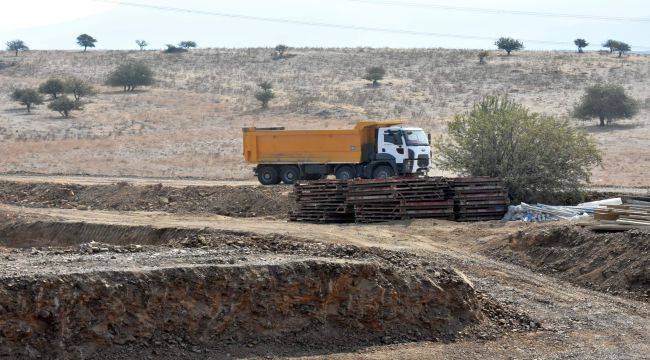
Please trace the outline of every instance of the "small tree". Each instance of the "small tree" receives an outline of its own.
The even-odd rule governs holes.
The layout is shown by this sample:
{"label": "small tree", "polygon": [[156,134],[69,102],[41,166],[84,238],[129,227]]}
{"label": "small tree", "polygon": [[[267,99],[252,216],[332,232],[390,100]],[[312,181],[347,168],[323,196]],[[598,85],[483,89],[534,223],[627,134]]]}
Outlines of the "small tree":
{"label": "small tree", "polygon": [[584,119],[599,118],[599,126],[605,126],[605,119],[609,125],[614,119],[623,118],[632,118],[638,111],[638,102],[626,94],[622,86],[605,84],[607,85],[595,85],[587,88],[585,93],[575,107],[573,111],[573,117]]}
{"label": "small tree", "polygon": [[165,53],[180,53],[187,52],[187,49],[181,47],[177,47],[176,45],[171,44],[167,44],[167,49],[164,50]]}
{"label": "small tree", "polygon": [[516,51],[520,50],[524,48],[523,43],[518,40],[512,39],[514,38],[504,37],[500,37],[495,43],[495,44],[499,50],[500,49],[506,51],[508,56],[510,56],[512,51]]}
{"label": "small tree", "polygon": [[483,64],[485,63],[485,59],[489,56],[489,52],[484,50],[480,51],[479,50],[478,56],[479,60],[479,64]]}
{"label": "small tree", "polygon": [[385,75],[386,72],[384,68],[380,66],[374,66],[366,69],[366,73],[363,78],[364,79],[372,82],[372,86],[375,87],[379,85],[379,81],[383,79]]}
{"label": "small tree", "polygon": [[192,41],[182,41],[177,45],[181,48],[185,49],[196,48],[197,46],[196,42]]}
{"label": "small tree", "polygon": [[9,51],[13,51],[15,52],[15,56],[18,56],[18,52],[21,51],[25,51],[29,50],[28,46],[21,40],[15,40],[9,41],[5,44],[7,45],[7,50]]}
{"label": "small tree", "polygon": [[96,93],[92,86],[91,86],[82,80],[81,79],[72,77],[65,80],[64,83],[64,92],[73,95],[74,99],[78,102],[84,97],[93,95]]}
{"label": "small tree", "polygon": [[268,104],[271,100],[275,98],[276,96],[272,88],[272,84],[267,81],[263,81],[257,84],[261,89],[255,93],[255,98],[261,102],[261,109],[268,109]]}
{"label": "small tree", "polygon": [[624,42],[618,41],[614,44],[613,49],[613,51],[617,51],[618,53],[618,57],[620,58],[623,54],[623,53],[631,51],[631,46]]}
{"label": "small tree", "polygon": [[58,95],[64,92],[65,86],[64,82],[62,80],[54,78],[50,78],[44,83],[40,85],[38,89],[40,93],[51,95],[52,99],[56,99]]}
{"label": "small tree", "polygon": [[11,99],[20,103],[21,105],[26,106],[27,112],[30,113],[33,106],[43,104],[43,98],[37,90],[25,88],[25,89],[14,89],[11,95]]}
{"label": "small tree", "polygon": [[276,51],[279,58],[284,58],[285,56],[286,51],[288,51],[289,47],[286,45],[280,44],[275,47],[275,51]]}
{"label": "small tree", "polygon": [[602,47],[610,49],[609,50],[611,54],[613,52],[617,42],[616,40],[609,39],[602,44]]}
{"label": "small tree", "polygon": [[84,48],[85,53],[88,47],[93,48],[95,47],[95,42],[96,44],[97,40],[91,36],[87,34],[81,34],[76,38],[77,42],[78,45]]}
{"label": "small tree", "polygon": [[552,202],[562,199],[572,198],[578,200],[583,181],[588,180],[592,167],[601,162],[600,152],[594,139],[570,125],[568,121],[560,120],[553,117],[530,112],[527,108],[510,100],[506,97],[488,96],[466,113],[456,115],[448,125],[447,135],[438,139],[435,145],[438,156],[435,161],[441,168],[465,175],[498,177],[503,179],[514,201],[539,202]]}
{"label": "small tree", "polygon": [[579,38],[574,40],[574,44],[576,45],[578,49],[578,53],[583,53],[583,48],[587,47],[589,44],[585,39]]}
{"label": "small tree", "polygon": [[48,108],[52,110],[60,113],[65,118],[69,117],[70,112],[74,110],[81,110],[80,102],[75,101],[64,95],[54,100],[48,104]]}
{"label": "small tree", "polygon": [[106,85],[113,86],[121,86],[125,92],[128,91],[133,91],[138,86],[147,86],[153,84],[153,73],[149,66],[141,62],[129,62],[119,66],[114,71],[110,73],[106,81]]}
{"label": "small tree", "polygon": [[140,50],[141,51],[145,49],[148,45],[147,41],[143,40],[135,40],[136,44],[139,46]]}

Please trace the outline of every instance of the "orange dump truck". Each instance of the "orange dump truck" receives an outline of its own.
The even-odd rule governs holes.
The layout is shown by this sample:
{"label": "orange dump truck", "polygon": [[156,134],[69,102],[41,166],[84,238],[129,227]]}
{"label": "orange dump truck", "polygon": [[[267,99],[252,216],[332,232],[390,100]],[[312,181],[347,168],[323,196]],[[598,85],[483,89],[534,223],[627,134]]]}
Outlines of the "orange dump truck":
{"label": "orange dump truck", "polygon": [[243,150],[245,161],[256,165],[254,171],[261,183],[267,185],[277,184],[281,182],[290,184],[300,179],[319,179],[329,175],[335,175],[337,179],[366,178],[383,178],[399,175],[425,173],[429,169],[431,152],[428,135],[420,128],[402,126],[400,121],[360,121],[353,129],[341,130],[286,130],[282,128],[259,128],[251,127],[243,129]]}

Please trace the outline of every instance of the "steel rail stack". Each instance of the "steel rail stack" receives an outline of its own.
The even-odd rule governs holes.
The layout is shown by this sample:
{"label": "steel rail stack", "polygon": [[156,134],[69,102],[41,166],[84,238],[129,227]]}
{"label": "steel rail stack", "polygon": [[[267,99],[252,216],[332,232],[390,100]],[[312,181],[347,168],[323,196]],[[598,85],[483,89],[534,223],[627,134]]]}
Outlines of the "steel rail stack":
{"label": "steel rail stack", "polygon": [[290,212],[289,217],[290,221],[299,221],[323,223],[337,223],[350,222],[354,221],[352,208],[346,201],[348,189],[348,182],[343,180],[328,180],[306,181],[301,181],[295,182],[293,195],[297,205],[296,209]]}
{"label": "steel rail stack", "polygon": [[485,177],[465,177],[448,179],[453,191],[455,211],[457,221],[474,221],[497,220],[501,219],[507,211],[509,200],[507,190],[501,180],[495,178]]}
{"label": "steel rail stack", "polygon": [[454,216],[450,187],[442,177],[430,177],[428,178],[400,178],[369,180],[354,180],[349,183],[347,202],[353,206],[355,222],[366,223],[417,218],[436,218],[453,220]]}

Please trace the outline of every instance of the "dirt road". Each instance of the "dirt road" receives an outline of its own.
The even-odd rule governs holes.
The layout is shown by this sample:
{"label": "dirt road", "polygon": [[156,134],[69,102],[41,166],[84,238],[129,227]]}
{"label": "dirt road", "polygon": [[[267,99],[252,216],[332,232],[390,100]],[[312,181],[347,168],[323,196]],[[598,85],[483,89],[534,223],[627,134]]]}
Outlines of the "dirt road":
{"label": "dirt road", "polygon": [[[140,186],[161,184],[164,186],[175,187],[198,186],[241,186],[260,185],[258,181],[252,178],[249,180],[215,180],[195,178],[188,178],[184,179],[174,178],[129,177],[91,176],[93,175],[50,175],[28,174],[0,174],[0,181],[7,181],[11,182],[36,184],[41,183],[64,184],[89,185],[108,185],[122,182]],[[646,195],[650,193],[650,188],[621,187],[617,186],[590,186],[587,190],[602,193],[621,193],[635,195]]]}
{"label": "dirt road", "polygon": [[0,174],[0,181],[8,181],[22,183],[43,183],[66,184],[91,185],[107,185],[125,182],[134,185],[153,185],[160,184],[171,187],[202,186],[217,186],[230,185],[234,186],[255,185],[260,185],[257,180],[212,180],[191,178],[187,179],[169,178],[151,178],[129,177],[113,177],[97,176],[75,175],[62,175],[8,174]]}
{"label": "dirt road", "polygon": [[[514,334],[489,341],[462,341],[448,344],[423,342],[365,348],[352,353],[328,354],[324,356],[345,359],[360,358],[383,359],[406,358],[444,358],[448,359],[487,358],[520,358],[643,359],[650,353],[650,312],[646,303],[616,297],[575,286],[550,276],[535,273],[526,268],[489,258],[480,254],[478,250],[492,239],[514,233],[525,228],[529,229],[541,225],[501,224],[495,223],[465,224],[431,220],[379,225],[317,225],[256,218],[233,218],[222,216],[181,215],[155,212],[82,211],[74,209],[25,208],[0,204],[0,212],[22,217],[55,220],[65,223],[111,224],[125,226],[151,226],[155,228],[211,229],[249,232],[263,234],[286,234],[308,241],[338,244],[350,244],[394,250],[402,250],[430,258],[432,262],[448,265],[465,273],[478,289],[498,300],[522,311],[541,322],[544,330],[530,333]],[[196,358],[193,354],[180,352],[174,355],[183,358]]]}

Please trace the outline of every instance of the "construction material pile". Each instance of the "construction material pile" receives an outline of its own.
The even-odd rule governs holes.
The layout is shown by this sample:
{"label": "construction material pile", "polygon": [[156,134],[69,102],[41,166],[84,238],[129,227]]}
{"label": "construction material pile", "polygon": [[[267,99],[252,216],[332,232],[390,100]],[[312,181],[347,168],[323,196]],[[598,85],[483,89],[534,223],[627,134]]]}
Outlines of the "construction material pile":
{"label": "construction material pile", "polygon": [[330,223],[350,222],[354,220],[352,208],[346,201],[348,190],[348,182],[343,180],[320,180],[316,181],[299,181],[294,184],[294,195],[297,207],[288,214],[291,221],[298,221]]}
{"label": "construction material pile", "polygon": [[592,226],[592,230],[603,231],[623,231],[631,229],[641,229],[650,230],[650,197],[622,197],[622,204],[618,205],[606,205],[595,210],[594,219],[598,221],[597,225]]}
{"label": "construction material pile", "polygon": [[430,178],[403,178],[360,180],[354,180],[350,182],[346,201],[353,206],[355,222],[365,223],[417,218],[437,218],[454,220],[454,203],[451,197],[451,188],[445,179],[441,177],[434,177]]}
{"label": "construction material pile", "polygon": [[499,179],[487,177],[468,177],[464,178],[453,178],[448,180],[453,190],[456,220],[461,221],[473,221],[496,220],[501,219],[506,212],[509,204],[509,200],[505,186]]}
{"label": "construction material pile", "polygon": [[347,181],[335,180],[299,181],[294,186],[294,194],[297,205],[296,209],[290,213],[289,218],[293,221],[322,222],[348,222],[369,223],[420,218],[433,218],[464,221],[474,221],[500,219],[506,213],[508,202],[507,192],[500,180],[491,178],[462,178],[448,179],[441,177],[426,177],[422,178],[359,179]]}

